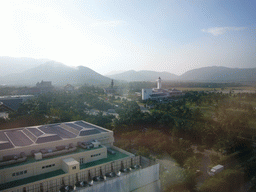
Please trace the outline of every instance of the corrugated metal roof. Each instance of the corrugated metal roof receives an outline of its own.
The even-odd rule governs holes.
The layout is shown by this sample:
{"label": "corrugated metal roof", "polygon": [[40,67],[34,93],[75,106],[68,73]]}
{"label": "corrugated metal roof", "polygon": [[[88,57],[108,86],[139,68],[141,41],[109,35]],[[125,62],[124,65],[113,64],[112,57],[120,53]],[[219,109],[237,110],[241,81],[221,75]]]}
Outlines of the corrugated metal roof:
{"label": "corrugated metal roof", "polygon": [[99,134],[102,132],[109,132],[102,128],[92,124],[82,121],[73,121],[75,122],[59,123],[46,125],[42,125],[30,127],[13,129],[9,130],[4,130],[0,131],[0,150],[3,150],[11,148],[16,147],[28,146],[34,144],[40,144],[48,142],[57,141],[59,140],[75,138],[81,136],[86,136],[94,134]]}

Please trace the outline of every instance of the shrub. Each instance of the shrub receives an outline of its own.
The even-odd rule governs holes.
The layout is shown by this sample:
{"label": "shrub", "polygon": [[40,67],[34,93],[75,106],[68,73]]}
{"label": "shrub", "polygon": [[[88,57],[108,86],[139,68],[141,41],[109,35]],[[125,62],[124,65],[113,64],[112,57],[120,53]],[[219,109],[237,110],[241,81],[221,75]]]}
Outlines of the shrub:
{"label": "shrub", "polygon": [[150,156],[150,152],[149,149],[143,146],[141,148],[140,146],[136,154],[139,155],[146,157],[149,157]]}
{"label": "shrub", "polygon": [[177,162],[180,166],[183,166],[184,163],[186,158],[187,158],[186,153],[185,151],[176,151],[171,154],[171,155]]}
{"label": "shrub", "polygon": [[198,146],[197,149],[198,151],[203,152],[204,152],[205,148],[205,146]]}
{"label": "shrub", "polygon": [[220,160],[220,157],[219,156],[214,154],[210,154],[211,165],[212,164],[218,164]]}

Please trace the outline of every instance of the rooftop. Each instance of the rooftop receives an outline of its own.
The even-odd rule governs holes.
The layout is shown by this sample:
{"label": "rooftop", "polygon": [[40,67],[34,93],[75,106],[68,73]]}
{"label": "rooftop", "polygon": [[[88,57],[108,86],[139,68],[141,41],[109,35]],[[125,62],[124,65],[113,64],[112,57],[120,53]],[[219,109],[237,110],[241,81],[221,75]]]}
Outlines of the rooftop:
{"label": "rooftop", "polygon": [[0,96],[0,99],[8,99],[15,98],[13,99],[17,98],[19,99],[20,98],[34,97],[34,95],[9,95],[5,96]]}
{"label": "rooftop", "polygon": [[84,121],[76,121],[72,122],[64,123],[59,123],[46,125],[42,125],[30,127],[21,128],[5,130],[0,131],[0,150],[3,150],[17,147],[28,146],[38,144],[73,138],[91,135],[95,134],[99,134],[103,132],[108,132],[108,130],[92,124],[88,123]]}
{"label": "rooftop", "polygon": [[110,150],[112,150],[117,153],[115,154],[108,153],[107,156],[109,157],[102,159],[91,162],[80,165],[80,169],[84,169],[95,166],[106,163],[113,161],[114,161],[124,158],[129,157],[129,155],[123,153],[113,149]]}

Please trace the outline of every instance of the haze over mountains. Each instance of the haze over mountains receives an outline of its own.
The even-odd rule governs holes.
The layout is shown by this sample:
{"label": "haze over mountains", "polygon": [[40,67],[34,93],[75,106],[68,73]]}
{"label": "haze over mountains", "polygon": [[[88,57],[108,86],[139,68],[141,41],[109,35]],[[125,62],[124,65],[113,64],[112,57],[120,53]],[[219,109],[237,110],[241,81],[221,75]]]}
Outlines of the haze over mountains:
{"label": "haze over mountains", "polygon": [[1,72],[0,81],[0,85],[6,84],[7,85],[27,85],[34,86],[38,82],[42,80],[47,81],[52,81],[52,85],[67,85],[65,84],[81,85],[86,83],[95,85],[100,84],[110,84],[111,80],[112,79],[124,81],[155,81],[159,76],[165,81],[189,81],[212,82],[256,82],[256,68],[230,68],[213,66],[190,70],[179,76],[166,72],[146,71],[148,70],[136,71],[132,70],[116,74],[104,76],[96,72],[89,68],[83,66],[75,67],[70,67],[58,62],[46,60],[38,60],[30,58],[20,58],[0,57],[0,68]]}
{"label": "haze over mountains", "polygon": [[176,80],[180,77],[176,75],[171,73],[165,72],[160,72],[144,70],[138,71],[131,70],[129,71],[128,71],[112,75],[107,75],[107,77],[114,79],[128,81],[153,81],[160,77],[165,80]]}
{"label": "haze over mountains", "polygon": [[12,57],[0,57],[0,72],[1,70],[0,76],[2,76],[9,75],[9,74],[22,72],[40,65],[48,61],[51,61],[48,59],[38,59],[22,57],[18,58]]}
{"label": "haze over mountains", "polygon": [[129,71],[113,75],[108,75],[109,78],[117,79],[121,80],[130,81],[153,81],[160,77],[164,80],[167,81],[189,81],[212,82],[256,82],[256,68],[234,68],[220,67],[215,66],[211,67],[205,67],[197,69],[190,70],[179,76],[176,75],[171,73],[166,72],[144,71]]}
{"label": "haze over mountains", "polygon": [[[42,81],[42,80],[47,81],[52,81],[52,85],[58,85],[62,86],[67,84],[80,85],[87,83],[88,84],[103,84],[112,82],[109,78],[99,74],[92,70],[86,67],[80,66],[75,68],[64,65],[64,64],[53,61],[49,61],[37,66],[20,72],[16,72],[16,70],[13,70],[17,73],[8,74],[0,77],[0,85],[26,85],[35,86],[36,83]],[[12,67],[12,64],[9,64],[9,67]],[[2,71],[3,75],[6,72]]]}
{"label": "haze over mountains", "polygon": [[180,76],[181,79],[185,81],[202,81],[223,82],[255,82],[256,80],[256,68],[235,68],[219,67],[213,66],[215,67],[207,67],[196,69],[191,70],[186,72]]}

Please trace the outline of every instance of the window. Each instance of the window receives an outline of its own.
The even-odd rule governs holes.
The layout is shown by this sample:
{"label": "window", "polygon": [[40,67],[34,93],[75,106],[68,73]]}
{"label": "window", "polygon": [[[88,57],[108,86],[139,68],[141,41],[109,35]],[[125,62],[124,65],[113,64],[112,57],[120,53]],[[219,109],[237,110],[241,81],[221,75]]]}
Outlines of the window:
{"label": "window", "polygon": [[13,178],[15,176],[24,175],[22,174],[27,174],[27,170],[23,170],[25,171],[15,172],[17,173],[12,173]]}
{"label": "window", "polygon": [[95,157],[101,155],[100,153],[98,154],[91,155],[91,157]]}
{"label": "window", "polygon": [[42,166],[42,170],[43,169],[55,166],[55,164],[51,164],[51,165]]}
{"label": "window", "polygon": [[72,169],[75,170],[76,168],[76,166],[73,166]]}

